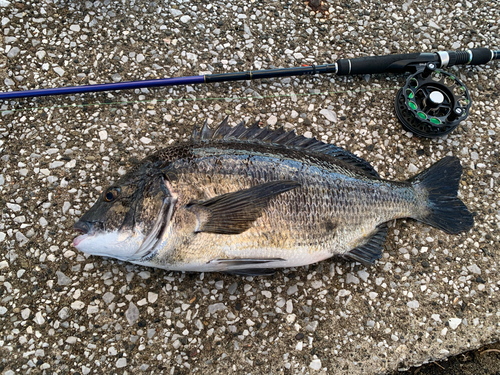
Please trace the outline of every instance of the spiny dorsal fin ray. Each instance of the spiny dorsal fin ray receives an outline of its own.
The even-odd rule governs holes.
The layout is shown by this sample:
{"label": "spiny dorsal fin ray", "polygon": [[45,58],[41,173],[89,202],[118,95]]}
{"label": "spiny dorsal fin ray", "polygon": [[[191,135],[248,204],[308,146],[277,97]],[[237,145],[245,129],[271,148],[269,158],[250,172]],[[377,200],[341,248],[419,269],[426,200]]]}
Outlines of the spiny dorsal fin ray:
{"label": "spiny dorsal fin ray", "polygon": [[236,139],[242,141],[253,141],[276,144],[304,149],[308,151],[321,153],[329,155],[352,165],[359,167],[372,177],[380,178],[378,174],[368,162],[340,147],[322,142],[314,138],[307,138],[302,135],[296,135],[294,131],[286,131],[281,127],[275,130],[271,130],[268,126],[261,128],[259,120],[247,128],[242,120],[236,127],[231,127],[228,123],[228,116],[213,130],[209,129],[206,120],[200,132],[195,128],[192,139],[196,142],[200,140],[221,139]]}

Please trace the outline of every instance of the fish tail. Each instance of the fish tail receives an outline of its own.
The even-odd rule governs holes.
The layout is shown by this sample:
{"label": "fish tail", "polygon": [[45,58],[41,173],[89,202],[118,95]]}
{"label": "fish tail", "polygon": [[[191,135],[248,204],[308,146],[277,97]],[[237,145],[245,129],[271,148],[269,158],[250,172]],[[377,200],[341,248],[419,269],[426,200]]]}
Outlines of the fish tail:
{"label": "fish tail", "polygon": [[408,180],[414,187],[417,190],[423,191],[427,198],[425,214],[414,218],[451,234],[456,234],[471,229],[474,223],[473,217],[465,205],[457,196],[459,183],[462,173],[462,167],[458,158],[453,156],[449,156],[440,160],[424,171]]}

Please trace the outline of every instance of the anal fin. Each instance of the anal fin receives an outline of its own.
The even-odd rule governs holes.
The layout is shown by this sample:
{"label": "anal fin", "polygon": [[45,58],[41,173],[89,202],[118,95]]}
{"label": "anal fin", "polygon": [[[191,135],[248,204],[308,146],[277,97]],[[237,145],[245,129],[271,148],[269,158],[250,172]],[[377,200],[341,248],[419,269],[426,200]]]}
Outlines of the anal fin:
{"label": "anal fin", "polygon": [[377,227],[376,231],[374,231],[364,244],[353,249],[347,253],[342,257],[356,261],[366,266],[370,266],[374,264],[375,261],[381,258],[383,249],[385,242],[388,230],[387,224],[383,223]]}

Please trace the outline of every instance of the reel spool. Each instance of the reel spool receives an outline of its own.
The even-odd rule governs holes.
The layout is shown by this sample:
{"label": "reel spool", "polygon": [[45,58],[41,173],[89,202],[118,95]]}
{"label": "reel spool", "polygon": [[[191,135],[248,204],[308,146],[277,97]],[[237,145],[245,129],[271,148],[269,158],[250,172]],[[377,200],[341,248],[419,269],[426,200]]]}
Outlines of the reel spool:
{"label": "reel spool", "polygon": [[465,120],[468,116],[471,105],[471,99],[468,89],[458,78],[451,74],[437,69],[435,63],[427,63],[426,67],[409,76],[403,88],[398,91],[395,103],[396,114],[405,129],[421,137],[434,138],[448,134],[456,128],[461,121]]}

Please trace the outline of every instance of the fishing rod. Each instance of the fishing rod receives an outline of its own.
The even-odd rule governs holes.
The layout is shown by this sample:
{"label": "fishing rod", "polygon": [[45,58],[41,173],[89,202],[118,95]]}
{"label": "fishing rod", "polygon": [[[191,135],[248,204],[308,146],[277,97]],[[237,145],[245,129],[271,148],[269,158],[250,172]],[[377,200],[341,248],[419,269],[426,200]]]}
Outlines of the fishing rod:
{"label": "fishing rod", "polygon": [[286,68],[180,77],[89,85],[7,92],[0,93],[0,100],[20,98],[132,89],[234,81],[321,74],[336,74],[340,76],[391,73],[411,73],[402,89],[398,91],[395,103],[396,113],[404,128],[418,135],[426,137],[435,137],[447,134],[457,127],[459,123],[467,118],[471,104],[471,99],[468,89],[458,78],[442,69],[456,65],[481,65],[500,58],[500,50],[491,50],[487,48],[477,48],[464,51],[443,51],[432,53],[415,53],[362,57],[350,59],[341,59],[332,64],[314,65]]}

